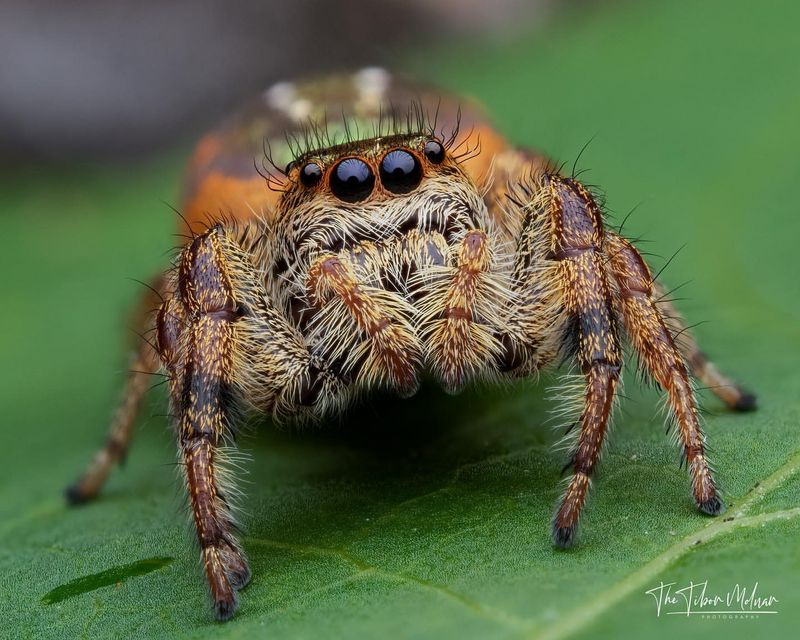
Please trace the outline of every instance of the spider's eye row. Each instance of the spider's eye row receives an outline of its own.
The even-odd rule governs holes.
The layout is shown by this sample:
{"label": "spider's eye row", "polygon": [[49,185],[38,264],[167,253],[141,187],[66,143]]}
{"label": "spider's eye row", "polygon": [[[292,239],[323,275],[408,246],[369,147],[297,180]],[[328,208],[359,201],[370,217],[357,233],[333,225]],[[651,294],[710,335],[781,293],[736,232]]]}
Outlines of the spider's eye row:
{"label": "spider's eye row", "polygon": [[333,169],[330,176],[330,189],[336,197],[346,202],[357,202],[366,199],[372,192],[375,181],[375,176],[367,163],[359,158],[352,157],[341,160]]}
{"label": "spider's eye row", "polygon": [[319,164],[312,162],[308,162],[301,168],[299,176],[300,178],[300,182],[306,187],[312,187],[316,185],[321,181],[323,174],[322,169]]}
{"label": "spider's eye row", "polygon": [[443,145],[438,141],[433,139],[427,141],[424,146],[424,153],[429,162],[436,164],[440,164],[444,161],[445,155],[445,150]]}
{"label": "spider's eye row", "polygon": [[[371,167],[364,159],[357,157],[345,157],[332,167],[328,181],[331,191],[339,200],[352,203],[363,201],[371,195],[375,187],[376,177]],[[380,162],[378,169],[381,184],[387,191],[397,194],[405,194],[414,190],[422,182],[423,168],[417,155],[404,148],[398,148],[387,151]],[[300,171],[300,181],[308,188],[322,181],[323,173],[322,169],[316,162],[308,162]],[[432,139],[425,143],[423,151],[428,161],[434,164],[443,163],[445,156],[445,149],[441,143]]]}
{"label": "spider's eye row", "polygon": [[381,183],[388,191],[398,194],[408,193],[418,186],[422,178],[422,168],[416,156],[406,150],[396,149],[388,152],[384,157],[379,167]]}

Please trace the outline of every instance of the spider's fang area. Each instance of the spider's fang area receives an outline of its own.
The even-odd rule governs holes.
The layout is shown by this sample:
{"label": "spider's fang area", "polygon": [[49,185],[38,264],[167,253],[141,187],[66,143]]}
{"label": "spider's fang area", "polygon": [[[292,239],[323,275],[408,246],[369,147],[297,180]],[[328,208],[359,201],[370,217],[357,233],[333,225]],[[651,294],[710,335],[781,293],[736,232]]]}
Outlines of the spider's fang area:
{"label": "spider's fang area", "polygon": [[708,515],[717,516],[725,511],[725,506],[721,499],[716,495],[709,499],[698,503],[697,505],[699,510]]}

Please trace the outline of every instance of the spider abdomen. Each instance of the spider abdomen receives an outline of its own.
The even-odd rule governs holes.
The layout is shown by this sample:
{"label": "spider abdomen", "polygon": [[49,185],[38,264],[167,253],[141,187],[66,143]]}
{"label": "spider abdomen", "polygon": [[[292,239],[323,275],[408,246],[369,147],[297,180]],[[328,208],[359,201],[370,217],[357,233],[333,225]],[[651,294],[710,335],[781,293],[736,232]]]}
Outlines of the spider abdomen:
{"label": "spider abdomen", "polygon": [[462,132],[455,144],[464,144],[463,153],[480,141],[481,154],[468,153],[463,166],[478,183],[489,173],[492,155],[509,145],[494,128],[474,101],[444,94],[439,90],[395,76],[382,69],[368,68],[352,74],[344,74],[323,79],[277,83],[232,115],[219,127],[201,139],[189,164],[184,185],[182,212],[189,229],[199,232],[206,228],[209,219],[222,215],[241,222],[270,216],[279,200],[281,191],[266,189],[264,175],[273,172],[273,167],[264,161],[265,150],[274,166],[281,169],[293,160],[298,151],[311,146],[321,147],[372,135],[378,128],[387,133],[423,119],[436,123],[437,131]]}

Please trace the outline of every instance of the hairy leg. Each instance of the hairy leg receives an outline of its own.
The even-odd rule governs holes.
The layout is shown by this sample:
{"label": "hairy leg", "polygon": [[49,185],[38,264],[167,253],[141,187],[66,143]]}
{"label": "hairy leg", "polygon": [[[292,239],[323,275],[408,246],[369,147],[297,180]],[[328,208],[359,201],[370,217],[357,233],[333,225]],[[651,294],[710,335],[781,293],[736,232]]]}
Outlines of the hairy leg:
{"label": "hairy leg", "polygon": [[171,403],[175,417],[179,448],[203,562],[217,618],[221,620],[229,618],[237,607],[236,588],[244,585],[249,578],[249,569],[232,531],[233,521],[225,488],[220,480],[223,445],[230,440],[233,417],[232,379],[233,351],[236,338],[234,325],[241,313],[239,303],[234,297],[223,254],[221,237],[214,230],[195,239],[179,258],[177,291],[160,310],[158,322],[159,347],[171,381]]}
{"label": "hairy leg", "polygon": [[[65,494],[67,501],[71,504],[81,504],[96,498],[114,466],[125,458],[133,433],[137,415],[142,401],[149,388],[153,386],[153,375],[161,368],[158,354],[149,341],[142,337],[140,343],[133,356],[121,400],[112,419],[104,445],[99,450],[80,478],[66,489]],[[141,327],[139,334],[144,336],[151,332],[157,306],[164,287],[163,278],[158,278],[140,303],[135,326]]]}
{"label": "hairy leg", "polygon": [[674,338],[677,347],[696,378],[730,408],[737,411],[747,411],[754,410],[757,405],[756,396],[720,372],[699,347],[692,333],[688,328],[683,318],[670,301],[666,299],[667,293],[662,285],[656,281],[653,285],[653,296],[664,321]]}
{"label": "hairy leg", "polygon": [[630,242],[609,233],[606,245],[606,254],[618,288],[617,297],[622,316],[629,336],[646,369],[666,392],[671,413],[678,429],[691,477],[694,500],[701,511],[713,515],[719,514],[724,508],[713,478],[705,453],[705,441],[699,422],[697,404],[689,378],[687,367],[676,345],[673,337],[655,303],[652,276],[643,259]]}
{"label": "hairy leg", "polygon": [[[549,239],[548,258],[551,264],[552,290],[561,303],[565,316],[561,323],[565,328],[563,347],[569,355],[575,356],[586,383],[579,422],[580,430],[571,461],[573,474],[553,521],[553,538],[556,545],[566,547],[573,543],[579,519],[587,498],[592,475],[598,462],[611,413],[622,364],[622,356],[613,315],[611,294],[602,253],[604,230],[601,212],[590,193],[576,181],[554,175],[544,174],[536,196],[534,210],[545,212],[542,220]],[[526,246],[523,238],[520,246]]]}
{"label": "hairy leg", "polygon": [[249,581],[250,569],[235,536],[230,499],[235,490],[225,466],[225,448],[231,446],[239,408],[250,406],[276,414],[299,412],[304,402],[319,411],[337,383],[308,352],[300,336],[268,302],[263,281],[246,244],[242,247],[242,234],[218,225],[195,239],[179,256],[174,295],[163,304],[158,317],[159,348],[170,379],[172,408],[187,487],[202,558],[217,618],[223,620],[232,616],[237,604],[236,591]]}

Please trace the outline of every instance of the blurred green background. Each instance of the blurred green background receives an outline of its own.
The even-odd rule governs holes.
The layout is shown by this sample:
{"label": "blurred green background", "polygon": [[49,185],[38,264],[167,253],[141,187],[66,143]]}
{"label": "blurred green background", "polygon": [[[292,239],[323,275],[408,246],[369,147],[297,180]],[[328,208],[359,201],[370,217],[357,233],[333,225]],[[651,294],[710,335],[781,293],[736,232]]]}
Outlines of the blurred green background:
{"label": "blurred green background", "polygon": [[[213,620],[184,510],[162,390],[152,393],[125,470],[114,473],[101,500],[80,509],[66,509],[60,494],[99,445],[124,375],[126,319],[144,280],[167,262],[175,228],[174,212],[187,144],[129,160],[19,161],[6,152],[0,187],[3,277],[0,495],[0,637],[538,638],[591,637],[790,637],[800,622],[800,473],[800,288],[797,263],[800,114],[800,4],[788,2],[678,2],[575,3],[481,39],[459,31],[395,55],[396,66],[483,101],[508,137],[570,163],[593,137],[579,163],[588,182],[602,186],[615,220],[639,204],[625,227],[632,236],[644,235],[655,269],[685,244],[662,277],[673,286],[687,281],[679,306],[691,322],[705,321],[695,332],[720,367],[758,391],[762,407],[754,414],[732,415],[706,393],[707,433],[732,520],[704,518],[694,510],[676,449],[665,436],[656,393],[640,389],[631,373],[583,526],[580,546],[564,553],[550,547],[549,521],[560,490],[558,474],[565,457],[552,449],[559,435],[548,428],[547,382],[449,397],[427,388],[410,402],[378,397],[340,422],[300,432],[264,428],[241,444],[253,457],[247,468],[243,542],[255,571],[236,618],[221,628]],[[777,598],[774,615],[729,619],[658,615],[648,590],[662,583],[707,582],[709,592],[725,594],[737,584]],[[174,559],[157,571],[51,604],[41,602],[47,591],[78,578],[154,557]]]}

